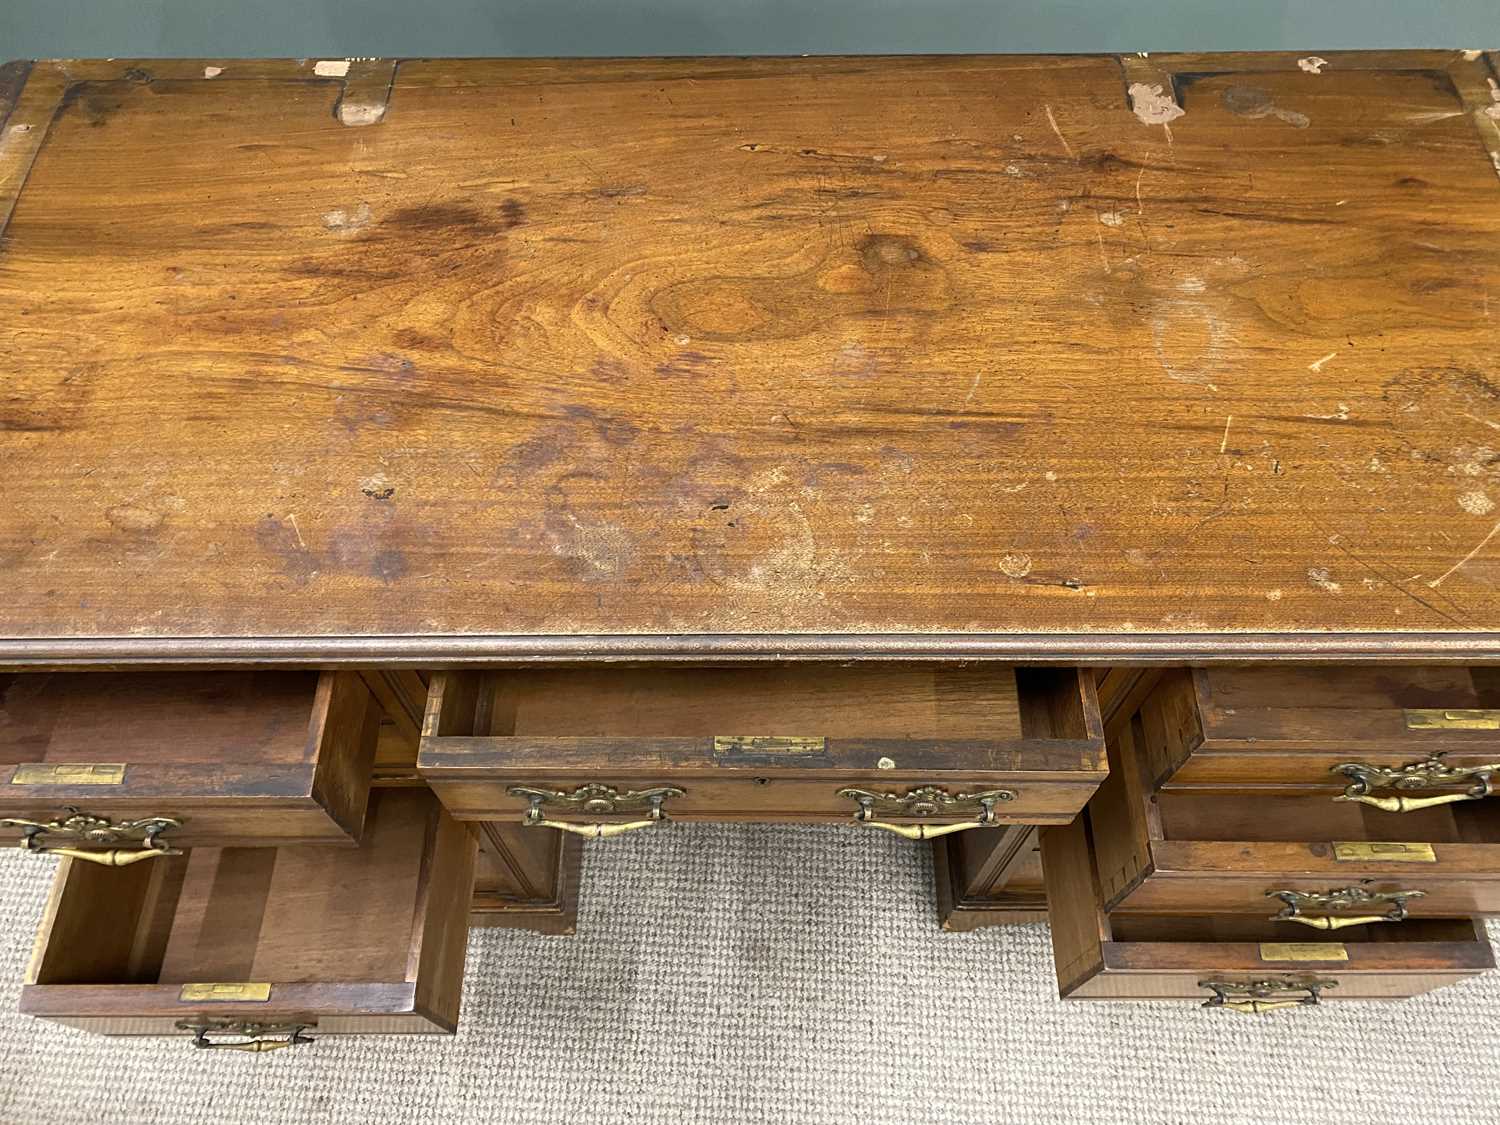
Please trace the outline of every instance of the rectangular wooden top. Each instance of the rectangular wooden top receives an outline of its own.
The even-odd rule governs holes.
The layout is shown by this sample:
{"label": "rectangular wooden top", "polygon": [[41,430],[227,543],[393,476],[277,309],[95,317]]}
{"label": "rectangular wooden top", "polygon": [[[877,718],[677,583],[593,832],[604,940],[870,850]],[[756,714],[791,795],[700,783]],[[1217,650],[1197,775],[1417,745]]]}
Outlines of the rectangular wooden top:
{"label": "rectangular wooden top", "polygon": [[992,655],[1074,660],[1255,657],[1500,659],[1500,95],[1493,52],[1373,54],[640,60],[76,61],[13,64],[0,72],[0,580],[0,663],[179,660],[429,663],[529,655]]}

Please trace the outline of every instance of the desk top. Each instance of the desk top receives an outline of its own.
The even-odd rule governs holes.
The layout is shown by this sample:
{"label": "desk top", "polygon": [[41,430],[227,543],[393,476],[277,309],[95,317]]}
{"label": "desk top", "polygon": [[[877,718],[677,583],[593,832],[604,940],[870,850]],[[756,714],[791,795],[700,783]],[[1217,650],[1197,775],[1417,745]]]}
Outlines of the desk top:
{"label": "desk top", "polygon": [[515,61],[70,61],[5,67],[0,148],[0,451],[0,662],[188,659],[424,662],[512,656],[985,654],[1078,660],[1295,656],[1500,658],[1500,103],[1493,53]]}

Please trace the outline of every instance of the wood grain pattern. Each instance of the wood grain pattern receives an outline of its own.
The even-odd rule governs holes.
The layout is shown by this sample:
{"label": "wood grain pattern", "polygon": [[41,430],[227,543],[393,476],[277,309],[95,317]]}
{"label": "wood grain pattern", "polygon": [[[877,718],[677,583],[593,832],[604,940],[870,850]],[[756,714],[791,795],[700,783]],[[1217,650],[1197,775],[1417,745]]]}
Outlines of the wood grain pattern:
{"label": "wood grain pattern", "polygon": [[67,62],[30,67],[0,138],[0,343],[9,359],[0,408],[7,486],[0,498],[0,661],[319,658],[351,650],[393,661],[524,653],[625,651],[635,639],[701,654],[732,642],[769,655],[789,636],[835,656],[917,644],[1122,660],[1228,652],[1500,655],[1497,281],[1500,277],[1499,135],[1485,109],[1491,61],[1450,52],[1336,54],[1314,75],[1288,55],[1152,56],[1175,118],[1161,125],[1127,91],[1140,65],[1102,56],[988,58],[400,61],[325,80],[308,61]]}

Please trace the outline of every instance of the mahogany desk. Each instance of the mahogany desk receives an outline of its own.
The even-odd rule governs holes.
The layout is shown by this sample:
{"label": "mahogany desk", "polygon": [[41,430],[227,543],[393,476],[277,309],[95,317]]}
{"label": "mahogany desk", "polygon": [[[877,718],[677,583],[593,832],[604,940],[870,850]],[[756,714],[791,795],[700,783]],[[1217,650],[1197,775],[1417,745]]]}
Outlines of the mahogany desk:
{"label": "mahogany desk", "polygon": [[[337,1031],[452,1029],[466,920],[570,928],[581,830],[594,836],[673,819],[876,819],[937,843],[944,919],[959,927],[1052,911],[1063,989],[1077,995],[1184,995],[1245,1011],[1418,990],[1492,963],[1470,916],[1490,909],[1488,794],[1500,716],[1489,669],[1500,661],[1500,91],[1495,52],[616,60],[63,60],[0,67],[0,568],[1,810],[24,847],[69,849],[23,1006],[109,1032],[249,1032],[261,1047]],[[1412,813],[1434,860],[1363,859],[1324,873],[1315,807],[1367,845],[1409,845],[1373,801],[1419,789],[1448,799]],[[1264,901],[1278,889],[1324,901],[1352,940],[1286,963],[1296,902],[1267,930]],[[1209,878],[1214,825],[1283,856]],[[225,923],[226,904],[260,911],[259,936]],[[101,910],[137,923],[98,937]]]}

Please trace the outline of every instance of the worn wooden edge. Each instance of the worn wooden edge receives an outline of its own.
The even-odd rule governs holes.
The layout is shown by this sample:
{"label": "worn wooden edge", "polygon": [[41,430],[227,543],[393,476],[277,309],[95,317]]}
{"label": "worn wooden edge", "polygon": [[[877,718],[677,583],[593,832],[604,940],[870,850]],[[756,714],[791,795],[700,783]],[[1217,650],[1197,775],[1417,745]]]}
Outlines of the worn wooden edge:
{"label": "worn wooden edge", "polygon": [[0,638],[0,671],[185,667],[412,667],[440,669],[518,664],[693,661],[698,663],[821,660],[999,660],[1022,665],[1135,665],[1278,661],[1317,663],[1451,663],[1500,665],[1500,631],[1459,633],[992,634],[873,634],[385,635],[229,637],[130,637]]}

